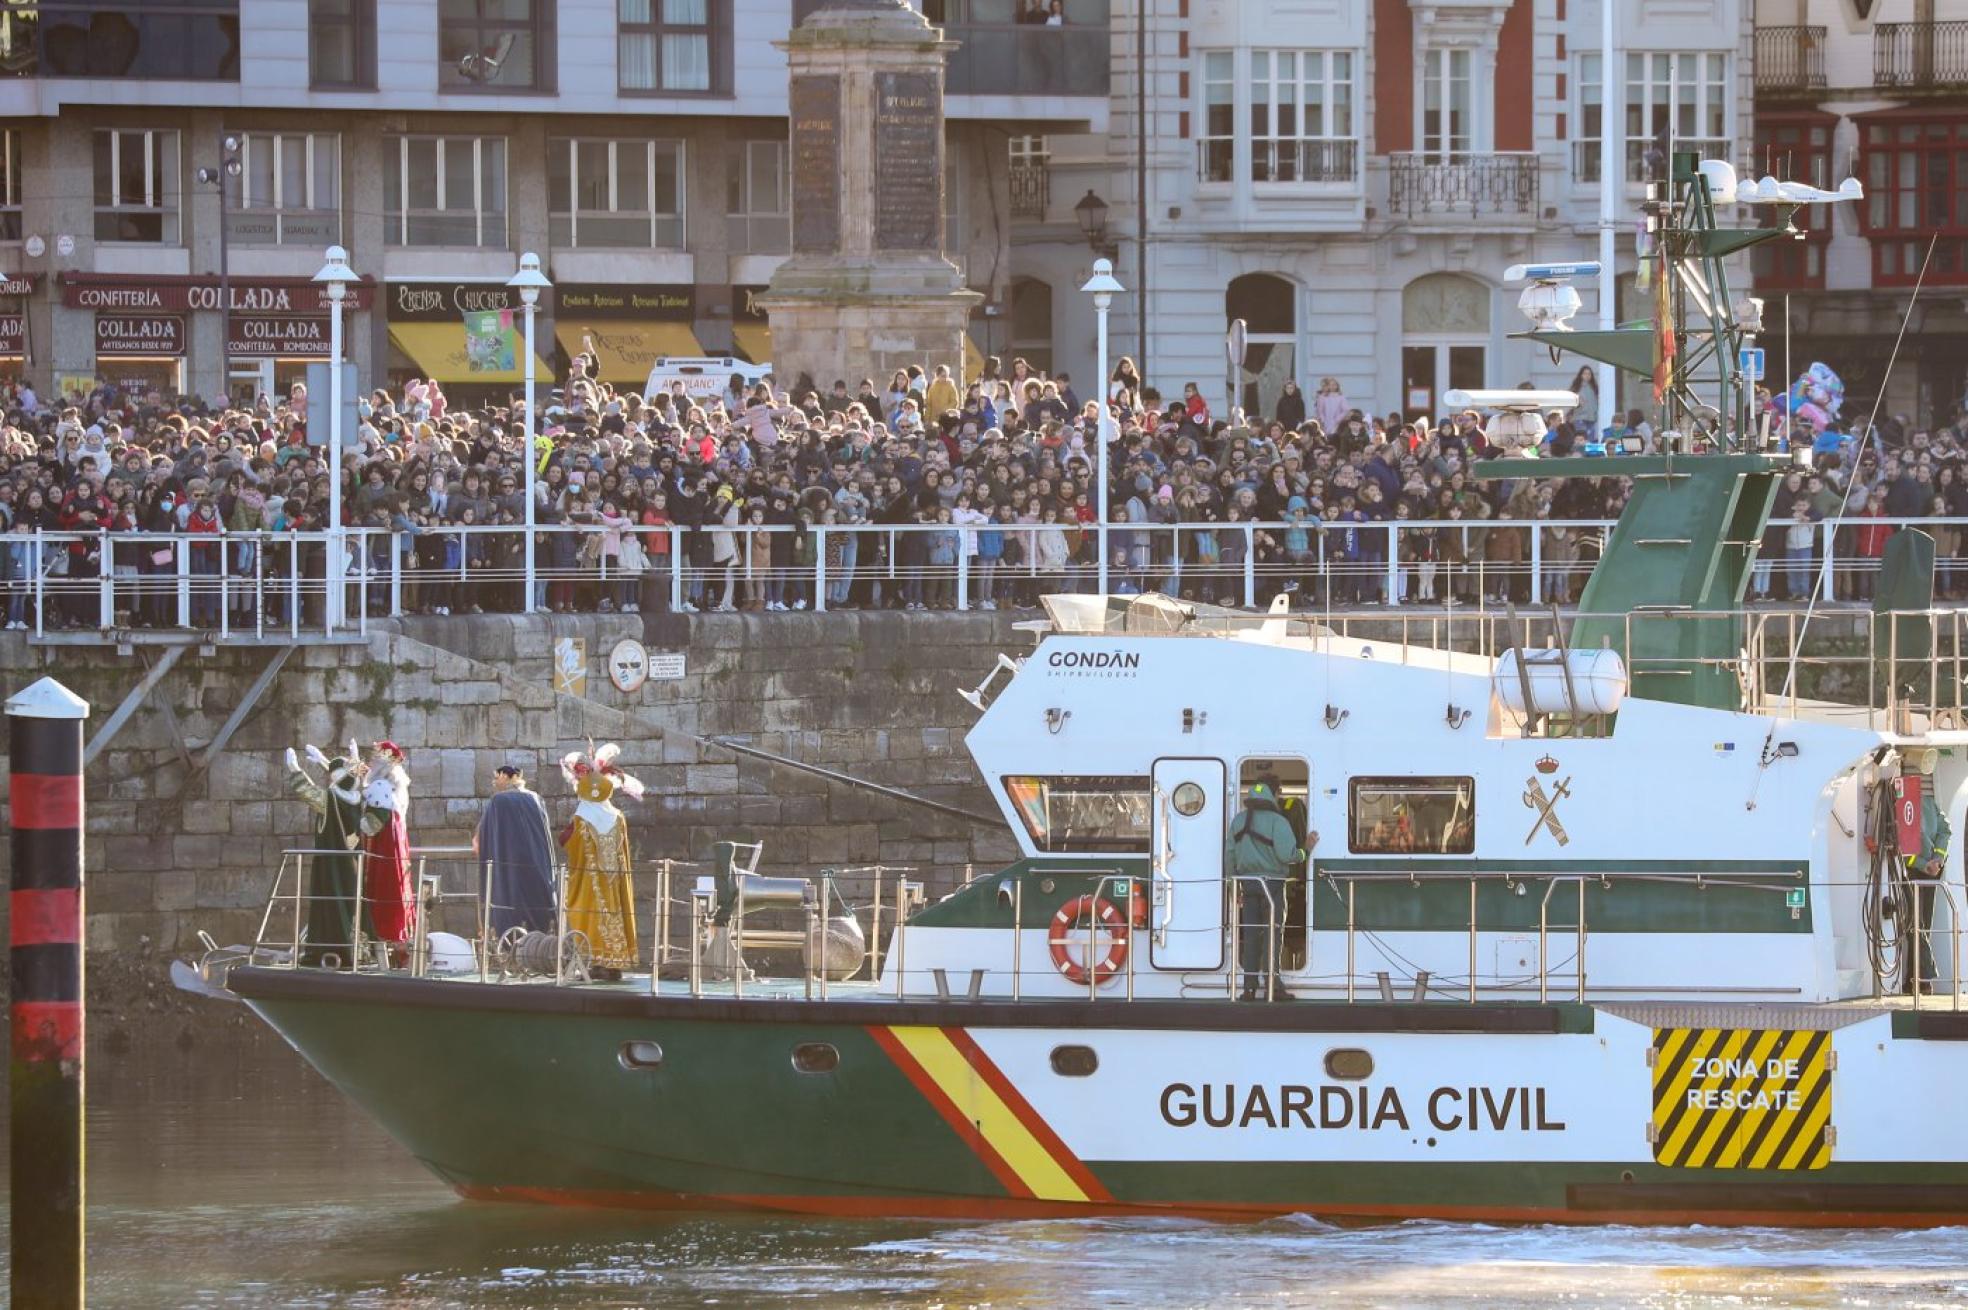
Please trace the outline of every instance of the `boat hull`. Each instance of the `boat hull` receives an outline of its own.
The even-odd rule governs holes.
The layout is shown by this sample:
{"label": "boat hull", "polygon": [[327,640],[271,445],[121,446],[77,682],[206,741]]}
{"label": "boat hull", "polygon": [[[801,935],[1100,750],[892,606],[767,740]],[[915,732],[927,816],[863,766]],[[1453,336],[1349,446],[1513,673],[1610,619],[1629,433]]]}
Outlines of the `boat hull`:
{"label": "boat hull", "polygon": [[[657,998],[635,990],[508,986],[243,969],[231,985],[307,1059],[458,1193],[476,1199],[653,1209],[737,1209],[833,1215],[1004,1218],[1146,1213],[1248,1218],[1289,1212],[1356,1220],[1419,1217],[1513,1222],[1930,1226],[1968,1223],[1968,1145],[1945,1106],[1968,1066],[1968,1027],[1959,1016],[1881,1013],[1820,1028],[1660,1030],[1584,1006],[1135,1003],[918,1004]],[[1711,1066],[1736,1099],[1653,1069]],[[1772,1118],[1749,1108],[1760,1092],[1781,1107]]]}

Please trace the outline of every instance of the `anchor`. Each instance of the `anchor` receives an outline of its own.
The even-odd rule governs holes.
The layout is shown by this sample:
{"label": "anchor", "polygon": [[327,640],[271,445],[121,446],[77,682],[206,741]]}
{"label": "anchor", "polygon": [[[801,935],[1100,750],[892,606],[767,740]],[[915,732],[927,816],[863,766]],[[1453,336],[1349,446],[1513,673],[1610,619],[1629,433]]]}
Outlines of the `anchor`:
{"label": "anchor", "polygon": [[1556,784],[1548,798],[1545,793],[1538,778],[1534,776],[1527,780],[1527,788],[1522,797],[1525,807],[1538,810],[1538,816],[1524,842],[1529,846],[1541,828],[1547,828],[1560,846],[1568,844],[1569,838],[1555,812],[1558,801],[1570,795],[1568,777]]}

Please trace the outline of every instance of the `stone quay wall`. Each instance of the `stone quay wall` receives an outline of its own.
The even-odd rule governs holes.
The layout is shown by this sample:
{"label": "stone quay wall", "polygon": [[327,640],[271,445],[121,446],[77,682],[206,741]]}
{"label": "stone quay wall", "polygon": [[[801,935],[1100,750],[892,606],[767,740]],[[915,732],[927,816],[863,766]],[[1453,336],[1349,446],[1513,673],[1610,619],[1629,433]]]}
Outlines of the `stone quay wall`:
{"label": "stone quay wall", "polygon": [[[567,750],[620,741],[622,765],[648,787],[643,802],[625,801],[636,861],[707,861],[717,839],[764,842],[762,870],[811,874],[826,866],[909,866],[933,896],[1015,857],[1010,834],[703,744],[692,735],[726,736],[758,749],[986,814],[997,814],[961,741],[976,714],[956,693],[979,682],[1000,651],[1022,654],[1033,642],[1000,614],[843,613],[822,615],[460,616],[375,624],[363,643],[298,646],[223,751],[207,761],[204,750],[275,653],[265,646],[188,650],[87,769],[86,865],[89,951],[133,956],[195,955],[201,928],[222,943],[252,940],[284,850],[308,845],[313,816],[286,792],[282,757],[287,747],[392,739],[408,752],[413,846],[467,846],[497,765],[521,763],[558,826],[570,817],[573,801],[555,763]],[[21,634],[0,637],[0,687],[6,694],[50,674],[92,702],[91,737],[140,680],[158,648],[31,646]],[[633,696],[616,690],[604,668],[609,650],[632,635],[656,655],[683,654],[684,676],[652,678]],[[554,690],[555,641],[570,637],[585,642],[586,689],[579,695]],[[657,880],[638,873],[646,953]],[[447,889],[472,877],[465,857],[448,857]],[[847,878],[844,893],[865,905],[872,876]],[[677,873],[675,895],[684,895],[697,869]]]}

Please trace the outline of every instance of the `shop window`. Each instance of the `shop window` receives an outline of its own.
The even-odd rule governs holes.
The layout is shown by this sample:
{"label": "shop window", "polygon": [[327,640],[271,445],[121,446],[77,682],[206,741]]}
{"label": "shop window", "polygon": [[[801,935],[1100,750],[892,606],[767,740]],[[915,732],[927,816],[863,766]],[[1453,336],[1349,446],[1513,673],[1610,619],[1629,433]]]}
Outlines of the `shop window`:
{"label": "shop window", "polygon": [[95,240],[103,242],[129,242],[177,245],[180,239],[180,140],[176,130],[102,129],[94,133]]}
{"label": "shop window", "polygon": [[684,244],[684,146],[677,141],[578,139],[552,139],[547,146],[551,243],[558,248],[648,248],[681,249]]}
{"label": "shop window", "polygon": [[441,91],[552,91],[555,86],[553,47],[554,0],[438,0],[438,84]]}
{"label": "shop window", "polygon": [[1009,799],[1038,851],[1050,853],[1148,853],[1151,817],[1150,780],[1145,776],[1008,776],[1003,780]]}
{"label": "shop window", "polygon": [[1473,777],[1418,776],[1414,777],[1355,777],[1349,782],[1349,849],[1356,854],[1468,854],[1473,852],[1474,786]]}
{"label": "shop window", "polygon": [[728,93],[730,79],[727,67],[731,25],[731,0],[618,0],[618,89],[624,93],[695,94]]}
{"label": "shop window", "polygon": [[506,246],[506,144],[503,138],[407,136],[387,139],[385,171],[386,244],[393,246],[495,248]]}
{"label": "shop window", "polygon": [[1010,354],[1013,359],[1024,358],[1034,374],[1042,377],[1051,375],[1053,356],[1053,290],[1047,282],[1031,278],[1019,278],[1011,286],[1011,331]]}
{"label": "shop window", "polygon": [[229,215],[228,239],[242,245],[298,244],[313,247],[340,242],[340,166],[339,137],[332,133],[246,133],[241,136],[241,175],[237,199]]}
{"label": "shop window", "polygon": [[21,158],[22,134],[18,128],[0,129],[0,241],[20,241],[23,235]]}
{"label": "shop window", "polygon": [[309,41],[310,85],[317,89],[374,89],[376,85],[376,0],[309,0]]}
{"label": "shop window", "polygon": [[782,254],[790,251],[790,180],[788,143],[784,140],[757,139],[738,142],[730,174],[728,196],[733,253]]}
{"label": "shop window", "polygon": [[132,79],[238,81],[240,44],[239,0],[153,0],[149,3],[95,4],[71,0],[33,5],[13,2],[6,9],[34,14],[39,19],[32,56],[25,48],[25,32],[8,31],[13,66],[6,71],[46,76]]}

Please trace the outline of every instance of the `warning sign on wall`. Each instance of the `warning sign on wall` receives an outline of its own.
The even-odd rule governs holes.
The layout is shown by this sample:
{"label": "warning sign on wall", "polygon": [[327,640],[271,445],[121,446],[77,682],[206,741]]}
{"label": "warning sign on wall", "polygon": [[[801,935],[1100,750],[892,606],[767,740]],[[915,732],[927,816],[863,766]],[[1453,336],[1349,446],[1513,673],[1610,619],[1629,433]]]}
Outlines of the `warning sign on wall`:
{"label": "warning sign on wall", "polygon": [[1650,1136],[1657,1162],[1672,1167],[1793,1170],[1822,1168],[1829,1164],[1833,1142],[1831,1033],[1820,1031],[1657,1028],[1649,1055],[1654,1076]]}

